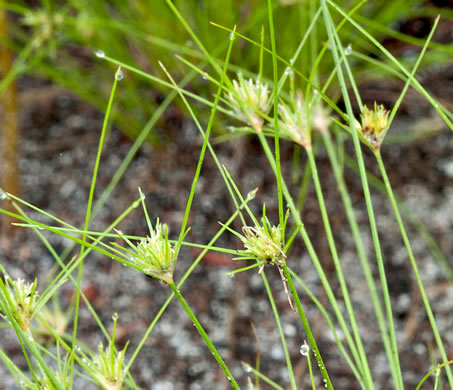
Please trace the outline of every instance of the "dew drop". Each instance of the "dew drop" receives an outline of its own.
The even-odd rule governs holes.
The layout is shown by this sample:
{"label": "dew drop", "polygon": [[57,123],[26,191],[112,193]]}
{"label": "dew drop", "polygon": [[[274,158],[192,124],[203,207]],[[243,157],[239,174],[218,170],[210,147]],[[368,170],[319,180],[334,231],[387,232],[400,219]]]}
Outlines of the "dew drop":
{"label": "dew drop", "polygon": [[228,381],[231,381],[231,377],[229,376],[227,377]]}
{"label": "dew drop", "polygon": [[204,80],[208,80],[208,74],[207,73],[203,73],[202,75],[202,79]]}
{"label": "dew drop", "polygon": [[235,33],[233,32],[232,31],[229,35],[229,39],[232,41],[236,40],[235,39]]}
{"label": "dew drop", "polygon": [[118,314],[116,311],[112,316],[112,320],[115,321],[118,319]]}
{"label": "dew drop", "polygon": [[244,371],[247,373],[251,373],[252,371],[252,369],[250,365],[246,364],[242,365],[244,366]]}
{"label": "dew drop", "polygon": [[124,75],[121,69],[118,69],[115,75],[115,79],[118,81],[121,81],[124,77]]}
{"label": "dew drop", "polygon": [[104,58],[105,56],[105,54],[103,50],[96,50],[95,53],[96,57],[100,58]]}
{"label": "dew drop", "polygon": [[308,356],[309,352],[309,346],[306,344],[302,344],[300,348],[300,352],[302,356]]}
{"label": "dew drop", "polygon": [[293,74],[294,73],[292,69],[289,67],[287,67],[284,72],[285,74],[289,76]]}
{"label": "dew drop", "polygon": [[146,198],[145,194],[142,192],[140,192],[140,199],[145,200]]}
{"label": "dew drop", "polygon": [[228,272],[227,274],[230,278],[234,278],[235,275],[234,272]]}
{"label": "dew drop", "polygon": [[7,199],[7,195],[6,192],[4,192],[1,188],[0,190],[0,199],[3,200]]}
{"label": "dew drop", "polygon": [[256,195],[256,190],[252,190],[254,191],[250,191],[247,195],[247,199],[250,200],[254,199]]}
{"label": "dew drop", "polygon": [[352,44],[350,43],[345,49],[344,51],[345,55],[351,55],[352,53]]}

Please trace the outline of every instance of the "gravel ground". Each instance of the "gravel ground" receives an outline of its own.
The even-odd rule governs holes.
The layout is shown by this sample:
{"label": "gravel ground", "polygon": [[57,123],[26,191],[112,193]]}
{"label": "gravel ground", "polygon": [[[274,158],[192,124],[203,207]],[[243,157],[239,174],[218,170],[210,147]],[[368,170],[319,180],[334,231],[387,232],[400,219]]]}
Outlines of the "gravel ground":
{"label": "gravel ground", "polygon": [[[38,81],[27,79],[22,81],[27,87],[22,93],[20,162],[22,198],[74,225],[82,225],[103,116],[66,92]],[[262,372],[283,386],[289,385],[284,355],[261,277],[254,271],[239,274],[233,279],[225,274],[237,265],[228,257],[210,253],[198,266],[181,290],[241,385],[245,387],[250,374],[243,369],[241,361],[253,364],[260,351]],[[192,123],[183,120],[177,108],[171,108],[167,120],[177,124],[165,132],[168,143],[160,148],[144,145],[92,225],[92,229],[103,230],[136,198],[138,185],[144,190],[149,213],[169,225],[171,237],[175,237],[181,223],[202,141]],[[453,221],[453,138],[449,130],[443,129],[430,138],[384,148],[383,157],[396,192],[433,235],[452,267],[453,242],[450,238]],[[132,369],[134,380],[145,389],[200,389],[229,388],[226,380],[180,305],[176,301],[171,303],[148,339]],[[433,350],[434,341],[389,202],[377,191],[372,191],[394,312],[406,388],[413,388],[439,357]],[[84,263],[83,290],[105,325],[111,327],[113,312],[119,313],[118,346],[130,339],[129,354],[133,350],[169,294],[169,289],[158,282],[93,252]],[[337,206],[341,202],[325,154],[321,151],[318,157],[320,174],[344,272],[352,291],[352,299],[378,389],[391,389],[390,376],[364,279],[342,208]],[[258,186],[259,192],[251,207],[258,213],[265,201],[271,221],[275,221],[275,182],[255,139],[247,138],[214,146],[220,159],[228,168],[244,194]],[[187,240],[206,244],[219,228],[218,221],[225,221],[234,210],[212,159],[206,156],[189,223],[191,230]],[[408,224],[409,237],[449,356],[453,360],[453,288],[416,230]],[[38,278],[43,286],[54,260],[32,231],[18,228],[12,235],[1,234],[0,261],[12,277]],[[300,389],[308,387],[307,365],[298,350],[306,337],[296,315],[290,308],[277,269],[268,269],[267,273],[276,301]],[[327,324],[311,301],[302,293],[303,304],[335,387],[339,389],[357,389],[352,373],[339,353]],[[335,291],[338,285],[324,233],[315,194],[310,189],[302,218]],[[105,188],[132,144],[130,140],[113,128],[103,154],[96,196]],[[287,262],[323,303],[327,301],[309,257],[302,243],[296,243]],[[346,169],[345,176],[361,226],[363,240],[370,258],[374,258],[360,182],[356,174]],[[80,339],[94,350],[103,337],[84,305],[80,315]],[[409,131],[427,117],[431,128],[436,122],[434,114],[425,106],[414,117],[406,113],[395,125],[394,133]],[[12,331],[3,329],[0,345],[21,368],[27,369]],[[137,208],[119,227],[129,234],[147,234],[141,210]],[[177,281],[199,254],[191,248],[181,252],[175,276]],[[289,179],[292,146],[282,143],[283,172]],[[4,366],[0,365],[1,389],[17,389]],[[73,292],[71,284],[67,283],[58,291],[63,307],[67,307]],[[68,244],[68,240],[44,233],[60,254]],[[227,233],[217,244],[239,249],[239,241]],[[378,173],[371,157],[367,155],[368,168]],[[95,389],[79,380],[74,388]],[[42,219],[36,212],[29,212],[30,217]],[[348,143],[345,150],[353,152]]]}

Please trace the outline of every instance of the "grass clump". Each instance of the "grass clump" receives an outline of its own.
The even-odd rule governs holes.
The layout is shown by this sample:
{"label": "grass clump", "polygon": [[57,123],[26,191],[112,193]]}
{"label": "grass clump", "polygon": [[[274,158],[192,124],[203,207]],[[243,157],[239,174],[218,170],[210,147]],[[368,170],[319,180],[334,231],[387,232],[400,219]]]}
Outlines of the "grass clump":
{"label": "grass clump", "polygon": [[[199,11],[199,2],[174,3],[169,0],[154,5],[163,15],[158,24],[179,21],[174,42],[144,31],[141,19],[128,30],[128,19],[148,9],[146,4],[127,7],[121,2],[85,9],[77,2],[69,2],[67,9],[55,11],[50,7],[25,12],[23,5],[12,7],[35,32],[29,58],[48,48],[61,51],[65,34],[74,33],[82,43],[90,38],[99,48],[94,73],[108,74],[110,64],[119,67],[108,75],[112,84],[93,170],[83,226],[78,228],[12,194],[0,191],[0,199],[11,203],[15,212],[2,208],[1,212],[17,220],[19,225],[33,230],[59,265],[50,278],[39,280],[44,292],[37,294],[37,278],[32,284],[5,276],[0,281],[0,309],[6,325],[14,331],[28,367],[22,369],[0,348],[0,356],[13,377],[26,388],[72,389],[76,379],[108,389],[140,389],[133,376],[133,367],[156,325],[175,297],[232,388],[261,388],[261,382],[279,390],[283,385],[293,389],[304,386],[333,388],[340,378],[331,359],[339,359],[351,386],[372,390],[380,386],[368,335],[361,326],[363,302],[370,299],[372,308],[367,312],[377,323],[376,335],[385,358],[393,388],[402,390],[407,387],[401,360],[399,329],[388,279],[388,265],[383,250],[363,150],[365,144],[374,156],[404,244],[431,329],[435,359],[441,362],[433,372],[426,364],[427,376],[418,378],[419,386],[436,373],[432,386],[453,386],[445,336],[441,333],[419,269],[381,153],[385,138],[408,87],[414,88],[432,104],[452,130],[451,116],[414,77],[431,43],[437,19],[410,69],[378,42],[379,32],[363,29],[364,22],[377,15],[384,21],[391,17],[387,10],[370,5],[369,14],[359,14],[363,1],[350,10],[331,0],[298,2],[297,12],[288,12],[288,2],[258,2],[245,26],[229,1],[225,18],[234,22],[208,24]],[[254,264],[228,271],[228,275],[258,271],[261,290],[278,336],[287,375],[282,385],[262,371],[259,352],[255,363],[239,362],[213,341],[212,323],[186,296],[184,284],[209,250]],[[92,222],[163,113],[176,96],[201,135],[202,143],[179,229],[171,240],[168,226],[156,215],[149,215],[141,189],[138,198],[102,231],[89,230]],[[119,349],[116,335],[118,315],[114,314],[111,336],[82,288],[86,263],[94,253],[129,268],[137,277],[150,276],[164,283],[151,285],[168,296],[136,342]],[[252,137],[268,165],[262,169],[276,184],[276,193],[268,194],[274,201],[275,225],[263,205],[261,219],[252,212],[256,189],[243,196],[235,177],[219,156],[217,143],[246,135]],[[150,82],[167,96],[142,131],[132,130],[139,137],[112,180],[95,203],[102,155],[112,118],[123,124],[133,115],[129,108],[143,109],[142,85]],[[207,243],[192,242],[189,234],[195,200],[207,153],[222,179],[233,209]],[[324,188],[326,181],[317,169],[322,153],[327,156],[331,171],[347,218],[359,262],[353,266],[364,273],[366,295],[353,299],[358,292],[354,279],[348,274],[325,193],[336,189]],[[404,81],[404,87],[390,112],[376,102],[371,110],[363,101],[357,75],[375,68],[375,56],[389,59],[378,69]],[[367,225],[360,227],[345,178],[345,140],[349,138],[366,205]],[[317,232],[316,246],[304,224],[304,200],[311,181],[314,186],[315,211],[324,228]],[[81,341],[82,302],[106,341],[93,347]],[[117,227],[141,203],[148,232],[132,237]],[[299,179],[303,161],[305,165],[297,201],[286,171],[287,140],[293,144],[293,178]],[[136,39],[144,70],[136,66],[128,49],[115,40],[119,34]],[[317,276],[316,294],[301,272],[301,246],[311,261],[310,270]],[[66,280],[76,291],[64,315],[56,298]],[[65,255],[59,255],[42,231],[73,241]],[[283,322],[291,318],[306,341],[294,348]],[[214,245],[228,231],[240,240],[241,249]],[[146,42],[156,45],[161,58],[152,67]],[[37,72],[52,72],[47,59],[41,58],[36,65]],[[298,379],[295,365],[301,360],[309,373]],[[333,341],[314,331],[319,326],[331,329]],[[282,282],[277,288],[269,280],[276,267]],[[363,237],[366,233],[372,239],[374,254],[366,250]],[[241,59],[240,41],[254,49]],[[124,20],[109,20],[110,10],[117,10]],[[290,42],[284,49],[276,27]],[[180,55],[169,60],[167,44]],[[281,292],[289,298],[282,306],[276,297]],[[224,125],[240,121],[246,126],[236,129]],[[93,100],[88,77],[85,98]],[[28,216],[30,210],[51,222]],[[101,38],[94,26],[101,26],[106,37]],[[73,258],[66,257],[75,246],[79,250]],[[49,299],[54,300],[54,312],[46,306]],[[335,356],[325,347],[336,345]],[[328,250],[320,252],[318,244],[323,242]],[[182,45],[182,38],[191,40],[192,45]],[[185,247],[194,248],[201,254],[185,251]],[[247,376],[236,368],[244,365]],[[265,21],[269,28],[256,29]],[[129,89],[122,97],[116,91]],[[354,100],[360,111],[353,111]],[[55,68],[54,81],[60,78]],[[236,222],[241,230],[232,227]]]}

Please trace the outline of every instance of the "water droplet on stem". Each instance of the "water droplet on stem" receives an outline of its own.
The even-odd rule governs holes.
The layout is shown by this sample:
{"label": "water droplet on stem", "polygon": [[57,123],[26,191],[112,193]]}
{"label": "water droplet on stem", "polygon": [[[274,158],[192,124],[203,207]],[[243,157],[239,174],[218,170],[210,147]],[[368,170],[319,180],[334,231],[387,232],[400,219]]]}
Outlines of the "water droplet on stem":
{"label": "water droplet on stem", "polygon": [[247,194],[247,199],[250,200],[254,199],[256,195],[256,189],[251,191]]}
{"label": "water droplet on stem", "polygon": [[103,50],[96,50],[95,53],[96,57],[100,58],[104,58],[105,56],[105,54]]}
{"label": "water droplet on stem", "polygon": [[115,75],[115,79],[118,81],[121,81],[124,77],[124,75],[121,69],[118,69]]}
{"label": "water droplet on stem", "polygon": [[250,365],[246,364],[244,364],[244,371],[247,373],[251,373],[252,371],[252,369]]}
{"label": "water droplet on stem", "polygon": [[352,44],[350,43],[345,49],[344,51],[345,55],[351,55],[352,53]]}
{"label": "water droplet on stem", "polygon": [[300,352],[302,356],[308,356],[310,348],[309,347],[307,344],[302,344],[300,348]]}

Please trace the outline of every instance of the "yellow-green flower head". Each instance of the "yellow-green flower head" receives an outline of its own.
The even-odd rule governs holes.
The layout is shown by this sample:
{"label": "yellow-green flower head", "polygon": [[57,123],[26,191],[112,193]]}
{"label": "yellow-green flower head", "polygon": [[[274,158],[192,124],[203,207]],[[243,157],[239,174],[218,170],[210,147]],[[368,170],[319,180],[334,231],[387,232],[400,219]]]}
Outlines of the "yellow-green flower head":
{"label": "yellow-green flower head", "polygon": [[362,109],[361,118],[361,125],[357,121],[356,126],[370,144],[374,150],[379,150],[384,138],[386,131],[388,127],[388,121],[389,111],[385,109],[383,105],[378,106],[375,101],[374,110],[369,109],[365,104]]}
{"label": "yellow-green flower head", "polygon": [[295,99],[295,106],[291,107],[282,102],[279,105],[279,128],[288,138],[304,147],[305,149],[311,148],[311,138],[307,124],[307,120],[304,102],[301,94],[299,93]]}
{"label": "yellow-green flower head", "polygon": [[93,356],[91,362],[93,370],[92,374],[104,389],[115,390],[121,390],[125,376],[124,365],[124,359],[127,346],[122,350],[118,352],[115,348],[112,354],[111,348],[114,348],[111,344],[105,350],[102,342],[98,347],[98,354]]}
{"label": "yellow-green flower head", "polygon": [[5,277],[6,296],[2,293],[0,293],[0,298],[4,304],[8,306],[9,311],[22,329],[23,330],[29,333],[30,325],[36,314],[36,309],[38,297],[36,290],[37,284],[36,280],[32,283],[27,283],[22,279],[12,280],[8,277]]}
{"label": "yellow-green flower head", "polygon": [[166,224],[161,224],[158,219],[154,228],[150,227],[150,235],[140,241],[136,247],[136,253],[133,258],[133,261],[138,265],[143,268],[144,271],[157,278],[167,283],[172,281],[174,271],[176,263],[175,252],[171,244],[168,240]]}
{"label": "yellow-green flower head", "polygon": [[259,113],[263,114],[267,114],[270,108],[269,96],[270,92],[267,84],[262,83],[258,80],[248,79],[244,79],[240,73],[238,75],[238,80],[233,80],[233,91],[230,91],[227,96],[232,108],[239,119],[249,124],[255,131],[260,132],[264,123],[263,119]]}
{"label": "yellow-green flower head", "polygon": [[272,262],[278,262],[282,260],[286,257],[282,248],[284,240],[282,230],[279,225],[270,227],[267,217],[265,222],[266,226],[258,226],[254,227],[246,226],[242,228],[243,236],[240,237],[245,248],[245,252],[252,257],[258,260],[266,260]]}
{"label": "yellow-green flower head", "polygon": [[33,34],[34,37],[33,42],[34,46],[38,47],[52,38],[58,30],[64,23],[64,15],[61,13],[50,13],[46,11],[40,10],[34,10],[25,12],[22,22],[23,24],[31,27],[34,29]]}

